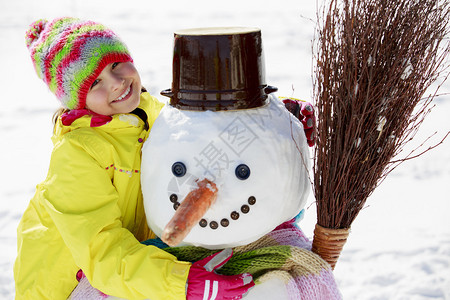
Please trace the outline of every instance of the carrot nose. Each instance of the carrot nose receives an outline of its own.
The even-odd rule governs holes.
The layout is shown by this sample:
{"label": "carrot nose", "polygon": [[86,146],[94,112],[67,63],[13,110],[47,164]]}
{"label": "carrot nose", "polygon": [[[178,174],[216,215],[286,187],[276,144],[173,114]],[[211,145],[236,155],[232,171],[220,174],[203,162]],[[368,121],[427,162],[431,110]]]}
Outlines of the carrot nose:
{"label": "carrot nose", "polygon": [[216,200],[218,191],[215,183],[207,179],[202,180],[197,182],[197,188],[191,191],[177,209],[174,215],[164,229],[161,237],[162,241],[171,246],[176,246],[185,238],[195,225],[199,222],[210,207]]}

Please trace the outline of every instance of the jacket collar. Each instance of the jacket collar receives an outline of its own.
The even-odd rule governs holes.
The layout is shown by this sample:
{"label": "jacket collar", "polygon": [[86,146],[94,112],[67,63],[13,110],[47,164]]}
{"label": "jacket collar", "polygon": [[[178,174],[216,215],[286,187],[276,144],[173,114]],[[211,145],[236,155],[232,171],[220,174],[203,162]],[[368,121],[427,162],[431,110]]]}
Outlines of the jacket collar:
{"label": "jacket collar", "polygon": [[89,127],[94,128],[101,128],[105,130],[113,130],[119,128],[137,128],[143,126],[146,130],[147,117],[143,118],[142,114],[146,115],[146,111],[149,106],[149,101],[148,97],[143,97],[141,93],[141,100],[137,110],[141,113],[137,114],[132,113],[124,114],[118,114],[110,116],[106,116],[98,114],[86,109],[82,109],[72,110],[61,115],[58,119],[54,132],[54,138],[58,138],[68,132],[76,129]]}
{"label": "jacket collar", "polygon": [[62,124],[66,126],[70,126],[76,120],[82,117],[87,115],[91,116],[90,127],[98,127],[104,125],[108,123],[112,120],[112,117],[99,114],[96,113],[87,109],[74,109],[62,114],[61,119]]}

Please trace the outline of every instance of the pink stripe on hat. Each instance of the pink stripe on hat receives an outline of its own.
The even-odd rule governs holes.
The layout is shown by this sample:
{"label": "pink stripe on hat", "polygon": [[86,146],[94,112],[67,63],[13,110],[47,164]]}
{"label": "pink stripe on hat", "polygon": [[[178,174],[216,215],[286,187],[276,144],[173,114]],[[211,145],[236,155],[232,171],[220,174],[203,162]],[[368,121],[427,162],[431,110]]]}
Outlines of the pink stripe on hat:
{"label": "pink stripe on hat", "polygon": [[[71,43],[68,43],[68,38],[77,30],[85,26],[85,24],[79,23],[75,23],[65,29],[60,37],[56,43],[49,50],[49,52],[46,58],[44,66],[45,66],[44,81],[48,84],[50,84],[52,79],[51,71],[54,60],[56,55],[62,52],[63,48],[71,48],[77,51],[77,48],[73,47]],[[55,67],[58,68],[58,66]],[[58,74],[58,72],[55,73]],[[69,54],[70,56],[70,51]]]}
{"label": "pink stripe on hat", "polygon": [[54,93],[64,108],[72,109],[77,108],[84,108],[86,95],[92,83],[101,72],[105,66],[111,63],[133,61],[126,46],[113,32],[103,25],[98,23],[71,18],[59,18],[49,22],[43,20],[35,21],[30,27],[26,34],[26,44],[29,50],[35,69],[38,74]]}
{"label": "pink stripe on hat", "polygon": [[113,62],[125,62],[132,61],[131,57],[122,53],[109,53],[108,55],[103,57],[103,58],[99,63],[96,69],[89,78],[87,78],[81,86],[78,92],[79,107],[85,107],[87,94],[92,84],[104,68],[109,64]]}
{"label": "pink stripe on hat", "polygon": [[[85,44],[94,39],[100,37],[107,37],[112,38],[114,35],[110,30],[103,32],[92,31],[94,32],[86,32],[83,34],[79,35],[72,45],[72,50],[68,55],[64,57],[56,67],[56,76],[57,88],[55,92],[57,97],[62,97],[64,93],[69,92],[65,89],[64,82],[64,76],[68,70],[68,69],[72,64],[72,72],[77,71],[79,72],[81,68],[86,68],[88,64],[78,63],[82,61],[88,60],[88,57],[82,57],[82,52]],[[88,54],[85,56],[94,55],[95,57],[95,53],[86,53]],[[76,77],[75,72],[72,76]]]}

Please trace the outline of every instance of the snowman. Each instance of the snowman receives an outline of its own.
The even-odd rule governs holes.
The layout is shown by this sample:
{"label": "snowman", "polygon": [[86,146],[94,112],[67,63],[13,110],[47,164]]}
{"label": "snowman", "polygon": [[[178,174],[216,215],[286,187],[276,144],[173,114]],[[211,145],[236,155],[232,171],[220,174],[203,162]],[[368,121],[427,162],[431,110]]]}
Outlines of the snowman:
{"label": "snowman", "polygon": [[[314,121],[311,105],[290,99],[281,100],[272,95],[277,89],[265,83],[264,61],[260,30],[256,28],[201,28],[184,30],[175,33],[172,88],[161,92],[171,100],[160,112],[142,149],[141,180],[147,223],[158,238],[147,240],[144,244],[157,246],[185,261],[198,262],[221,251],[218,255],[232,255],[222,267],[213,266],[215,272],[225,275],[235,275],[247,272],[252,274],[256,284],[244,297],[245,300],[341,299],[329,264],[310,251],[312,245],[296,224],[304,208],[310,189],[308,172],[310,163],[308,145],[313,145],[312,128],[308,121]],[[82,278],[69,299],[119,299],[102,293],[90,285],[86,277]],[[215,299],[212,287],[210,294],[206,289],[203,299]]]}
{"label": "snowman", "polygon": [[[179,259],[196,261],[199,257],[195,252],[205,254],[205,249],[213,253],[219,249],[234,249],[233,258],[222,268],[224,274],[232,273],[235,267],[247,264],[257,284],[243,299],[340,299],[330,267],[310,250],[311,244],[295,223],[305,204],[310,191],[308,143],[301,120],[301,102],[285,101],[291,107],[291,113],[285,104],[272,94],[277,89],[265,84],[264,61],[260,30],[256,28],[198,28],[175,32],[172,88],[161,93],[171,99],[161,112],[142,151],[142,188],[147,221],[153,232],[165,242]],[[176,249],[189,249],[193,257],[178,256]]]}

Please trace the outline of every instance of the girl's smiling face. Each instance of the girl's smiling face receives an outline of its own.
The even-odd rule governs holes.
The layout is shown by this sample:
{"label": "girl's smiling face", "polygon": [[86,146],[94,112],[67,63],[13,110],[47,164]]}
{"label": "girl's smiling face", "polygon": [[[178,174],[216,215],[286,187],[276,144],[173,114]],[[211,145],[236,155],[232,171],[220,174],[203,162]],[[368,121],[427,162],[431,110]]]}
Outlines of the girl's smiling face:
{"label": "girl's smiling face", "polygon": [[141,84],[141,79],[132,62],[116,62],[107,65],[99,75],[92,85],[87,94],[86,101],[86,108],[98,114],[105,115],[110,115],[122,113],[128,113],[137,108],[140,102]]}

